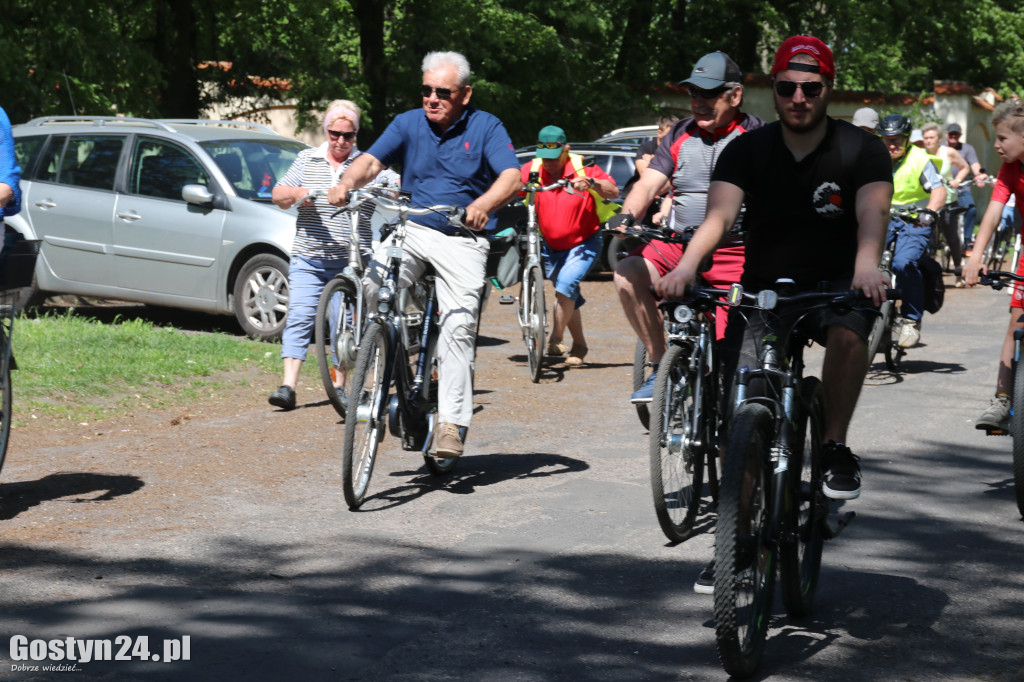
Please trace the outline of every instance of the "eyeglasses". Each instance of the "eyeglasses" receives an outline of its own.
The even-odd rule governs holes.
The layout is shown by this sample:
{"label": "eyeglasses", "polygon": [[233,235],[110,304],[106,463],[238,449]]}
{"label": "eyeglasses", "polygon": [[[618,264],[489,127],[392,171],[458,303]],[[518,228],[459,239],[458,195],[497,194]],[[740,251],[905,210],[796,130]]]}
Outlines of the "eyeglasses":
{"label": "eyeglasses", "polygon": [[719,97],[730,88],[723,86],[711,90],[707,90],[693,86],[688,88],[688,92],[691,98],[700,98],[706,100],[713,100]]}
{"label": "eyeglasses", "polygon": [[566,143],[562,142],[542,142],[538,141],[537,146],[538,149],[556,149],[561,147]]}
{"label": "eyeglasses", "polygon": [[434,93],[436,93],[437,98],[443,100],[450,99],[454,91],[452,89],[440,87],[434,88],[425,84],[421,86],[421,93],[424,98],[429,98]]}
{"label": "eyeglasses", "polygon": [[798,82],[781,80],[775,83],[775,92],[782,97],[788,98],[793,96],[798,86],[807,100],[820,97],[825,86],[823,82],[818,81],[814,82]]}
{"label": "eyeglasses", "polygon": [[357,134],[356,132],[345,132],[330,130],[326,131],[332,140],[336,140],[340,137],[343,138],[347,142],[351,142],[356,138]]}

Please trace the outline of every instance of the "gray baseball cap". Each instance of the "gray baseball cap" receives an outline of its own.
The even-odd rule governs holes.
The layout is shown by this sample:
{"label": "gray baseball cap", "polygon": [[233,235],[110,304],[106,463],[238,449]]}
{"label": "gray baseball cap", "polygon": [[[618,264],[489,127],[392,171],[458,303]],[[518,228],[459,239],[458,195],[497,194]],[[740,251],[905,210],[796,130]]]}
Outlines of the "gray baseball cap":
{"label": "gray baseball cap", "polygon": [[738,66],[729,56],[719,50],[705,55],[699,59],[693,69],[689,78],[679,82],[680,86],[692,85],[698,88],[709,90],[721,87],[726,83],[732,82],[741,83],[743,75]]}

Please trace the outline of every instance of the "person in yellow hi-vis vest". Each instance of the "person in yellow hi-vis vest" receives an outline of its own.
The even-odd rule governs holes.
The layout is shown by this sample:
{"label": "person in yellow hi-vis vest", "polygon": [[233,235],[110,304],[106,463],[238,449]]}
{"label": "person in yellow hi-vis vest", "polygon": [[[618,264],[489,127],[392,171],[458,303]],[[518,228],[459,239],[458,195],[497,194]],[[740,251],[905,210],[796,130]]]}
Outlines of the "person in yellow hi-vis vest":
{"label": "person in yellow hi-vis vest", "polygon": [[[894,196],[892,202],[893,207],[903,209],[922,207],[938,212],[945,204],[946,192],[933,159],[924,150],[908,143],[911,130],[910,121],[900,113],[883,117],[879,125],[879,134],[886,145],[893,163]],[[917,262],[925,256],[931,235],[933,218],[928,214],[919,214],[915,225],[906,225],[895,219],[890,222],[887,239],[891,239],[894,229],[902,228],[893,251],[892,269],[896,276],[896,285],[902,292],[899,346],[909,349],[919,342],[922,316],[924,311],[924,280]]]}
{"label": "person in yellow hi-vis vest", "polygon": [[[556,295],[547,355],[558,357],[567,355],[565,365],[581,366],[589,349],[584,336],[580,309],[585,301],[581,293],[580,283],[601,251],[601,239],[598,230],[608,211],[613,209],[606,201],[618,197],[619,191],[614,179],[606,172],[595,166],[584,167],[580,155],[571,154],[564,129],[554,126],[547,126],[539,132],[536,157],[521,168],[521,180],[529,183],[531,173],[539,173],[538,182],[546,187],[565,177],[571,182],[566,188],[536,194],[537,219],[544,242],[542,253],[545,276],[553,282]],[[567,328],[572,337],[571,347],[562,341]]]}

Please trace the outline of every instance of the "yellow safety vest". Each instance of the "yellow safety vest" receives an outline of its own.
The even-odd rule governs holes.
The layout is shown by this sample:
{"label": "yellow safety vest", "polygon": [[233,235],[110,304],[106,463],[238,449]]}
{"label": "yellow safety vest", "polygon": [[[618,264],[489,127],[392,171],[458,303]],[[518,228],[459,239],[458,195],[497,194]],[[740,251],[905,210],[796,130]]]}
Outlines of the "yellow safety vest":
{"label": "yellow safety vest", "polygon": [[926,165],[934,159],[922,149],[910,144],[903,162],[893,176],[894,190],[892,204],[896,206],[906,206],[920,201],[929,198],[930,192],[921,186],[920,177]]}

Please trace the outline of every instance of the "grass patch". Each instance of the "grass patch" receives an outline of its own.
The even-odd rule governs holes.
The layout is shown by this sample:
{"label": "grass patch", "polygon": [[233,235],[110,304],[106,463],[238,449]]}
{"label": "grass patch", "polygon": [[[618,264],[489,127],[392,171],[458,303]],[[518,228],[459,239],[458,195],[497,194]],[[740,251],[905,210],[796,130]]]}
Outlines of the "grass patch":
{"label": "grass patch", "polygon": [[72,312],[16,319],[13,336],[15,353],[19,369],[12,373],[15,424],[23,423],[32,416],[79,422],[96,420],[138,410],[140,406],[160,407],[182,399],[208,395],[211,389],[230,381],[239,372],[249,373],[252,369],[269,374],[280,372],[279,345],[219,333],[187,332],[172,327],[158,326],[146,320],[117,318],[109,324]]}

